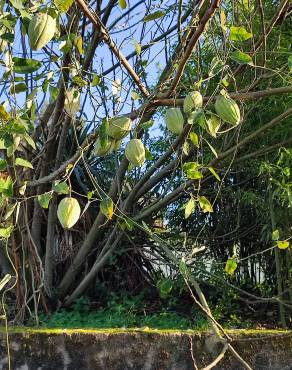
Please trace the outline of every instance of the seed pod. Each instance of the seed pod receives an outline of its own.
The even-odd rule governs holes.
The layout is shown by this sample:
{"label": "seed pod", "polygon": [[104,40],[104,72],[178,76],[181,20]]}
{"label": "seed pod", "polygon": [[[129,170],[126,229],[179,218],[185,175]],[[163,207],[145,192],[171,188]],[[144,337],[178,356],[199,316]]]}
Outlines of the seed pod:
{"label": "seed pod", "polygon": [[169,131],[170,131],[174,134],[179,135],[183,130],[184,119],[182,114],[180,108],[168,108],[166,112],[164,117],[166,125]]}
{"label": "seed pod", "polygon": [[112,138],[116,140],[120,140],[127,136],[129,133],[131,129],[132,123],[131,119],[127,117],[118,117],[111,120],[110,119],[108,130],[108,135],[112,137]]}
{"label": "seed pod", "polygon": [[98,138],[95,144],[94,149],[94,154],[97,156],[104,156],[111,153],[113,151],[115,142],[110,138],[108,138],[108,140],[105,146],[103,148],[100,141],[100,138]]}
{"label": "seed pod", "polygon": [[215,108],[216,112],[221,119],[231,124],[232,125],[238,125],[240,121],[240,110],[237,104],[234,100],[227,96],[220,95],[216,97]]}
{"label": "seed pod", "polygon": [[192,111],[197,109],[198,108],[202,108],[203,102],[203,98],[200,92],[198,91],[194,91],[190,93],[185,97],[183,105],[183,111],[187,114],[191,113]]}
{"label": "seed pod", "polygon": [[80,95],[79,91],[75,88],[68,88],[65,93],[65,97],[64,108],[68,115],[72,116],[71,117],[75,116],[76,113],[79,112],[80,108]]}
{"label": "seed pod", "polygon": [[56,19],[45,13],[36,13],[32,18],[29,24],[28,31],[29,44],[32,50],[38,50],[44,47],[54,36],[56,29]]}
{"label": "seed pod", "polygon": [[140,139],[132,139],[127,143],[125,151],[126,156],[129,161],[134,167],[138,167],[142,166],[145,160],[145,148],[143,144]]}
{"label": "seed pod", "polygon": [[78,202],[76,198],[67,197],[62,199],[58,206],[57,213],[58,218],[61,224],[64,229],[69,229],[76,224],[80,216],[81,210]]}

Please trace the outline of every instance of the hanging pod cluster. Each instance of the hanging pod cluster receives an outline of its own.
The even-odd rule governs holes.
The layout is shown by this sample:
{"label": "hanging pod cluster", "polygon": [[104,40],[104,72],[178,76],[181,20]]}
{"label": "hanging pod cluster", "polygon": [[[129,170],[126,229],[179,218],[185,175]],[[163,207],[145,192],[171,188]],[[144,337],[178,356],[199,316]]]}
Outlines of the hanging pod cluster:
{"label": "hanging pod cluster", "polygon": [[125,154],[128,160],[134,167],[138,167],[142,166],[145,160],[145,148],[141,140],[139,139],[132,139],[126,144]]}
{"label": "hanging pod cluster", "polygon": [[226,122],[229,123],[234,126],[238,125],[241,119],[239,105],[238,107],[237,103],[226,94],[222,95],[221,93],[219,96],[217,96],[215,104],[215,108],[216,112],[221,119]]}
{"label": "hanging pod cluster", "polygon": [[183,109],[184,113],[189,114],[194,111],[200,108],[202,108],[203,104],[203,98],[200,92],[198,91],[192,91],[194,92],[190,92],[185,98],[183,104]]}
{"label": "hanging pod cluster", "polygon": [[77,199],[71,197],[67,197],[62,199],[58,206],[57,213],[58,218],[61,224],[64,229],[69,229],[73,227],[77,222],[80,216],[81,211],[80,206]]}
{"label": "hanging pod cluster", "polygon": [[56,29],[56,19],[46,13],[38,13],[34,14],[29,24],[28,31],[29,44],[32,50],[40,50],[54,37]]}
{"label": "hanging pod cluster", "polygon": [[[127,117],[117,117],[109,120],[107,127],[101,127],[100,136],[95,143],[94,150],[94,154],[98,156],[104,156],[110,154],[114,151],[117,151],[121,145],[122,139],[126,137],[131,131],[132,123],[131,119]],[[106,140],[101,140],[101,136],[106,137]]]}

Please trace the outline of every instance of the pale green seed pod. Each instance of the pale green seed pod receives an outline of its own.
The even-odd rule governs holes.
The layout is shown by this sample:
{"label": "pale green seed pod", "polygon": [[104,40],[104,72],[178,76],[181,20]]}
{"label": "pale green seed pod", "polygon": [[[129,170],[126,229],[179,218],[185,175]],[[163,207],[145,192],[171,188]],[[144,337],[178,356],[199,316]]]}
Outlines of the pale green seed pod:
{"label": "pale green seed pod", "polygon": [[181,108],[168,108],[166,112],[164,117],[166,125],[169,131],[170,131],[174,134],[179,135],[183,131],[184,119],[184,118],[180,109]]}
{"label": "pale green seed pod", "polygon": [[77,222],[80,216],[81,211],[80,206],[76,198],[67,197],[62,199],[58,206],[57,213],[58,218],[61,224],[64,229],[69,229],[73,227]]}
{"label": "pale green seed pod", "polygon": [[104,148],[101,145],[100,138],[98,138],[95,144],[94,149],[94,154],[97,156],[104,156],[110,154],[114,149],[114,147],[115,143],[113,139],[109,138],[108,139],[107,143]]}
{"label": "pale green seed pod", "polygon": [[116,140],[120,140],[124,138],[129,134],[131,129],[132,123],[131,119],[127,117],[118,117],[110,120],[108,130],[108,135],[114,139]]}
{"label": "pale green seed pod", "polygon": [[234,100],[227,96],[220,95],[216,97],[215,108],[216,112],[220,118],[224,121],[229,123],[234,126],[239,124],[241,118],[240,115],[240,110],[237,104]]}
{"label": "pale green seed pod", "polygon": [[143,144],[140,139],[131,139],[127,144],[125,150],[125,154],[130,163],[135,167],[139,167],[142,166],[145,160],[145,148]]}
{"label": "pale green seed pod", "polygon": [[203,98],[200,92],[198,91],[195,91],[191,92],[185,97],[183,105],[183,109],[184,113],[188,114],[195,110],[199,108],[202,108],[203,104]]}

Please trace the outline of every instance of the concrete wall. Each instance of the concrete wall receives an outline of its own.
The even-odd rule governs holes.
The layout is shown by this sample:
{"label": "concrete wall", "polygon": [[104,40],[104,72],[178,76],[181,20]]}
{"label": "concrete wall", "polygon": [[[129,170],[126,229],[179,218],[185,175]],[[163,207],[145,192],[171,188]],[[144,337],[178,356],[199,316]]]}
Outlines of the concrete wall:
{"label": "concrete wall", "polygon": [[[105,331],[59,330],[47,331],[17,330],[9,334],[11,366],[11,370],[165,370],[188,370],[195,369],[194,358],[198,368],[202,368],[212,361],[221,350],[212,345],[212,341],[210,335],[206,333],[188,332],[159,332],[149,330],[141,331]],[[292,332],[268,332],[261,331],[257,332],[236,332],[234,344],[238,351],[255,370],[292,370]],[[8,360],[5,333],[1,331],[0,338],[0,369],[8,369]],[[244,368],[235,359],[226,354],[224,359],[215,369],[233,369],[239,370]]]}

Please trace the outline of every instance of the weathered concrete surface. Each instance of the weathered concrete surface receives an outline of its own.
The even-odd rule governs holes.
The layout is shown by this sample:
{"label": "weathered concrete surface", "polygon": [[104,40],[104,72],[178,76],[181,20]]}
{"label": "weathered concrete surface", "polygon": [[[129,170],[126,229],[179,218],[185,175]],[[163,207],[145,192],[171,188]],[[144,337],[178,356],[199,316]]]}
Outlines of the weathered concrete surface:
{"label": "weathered concrete surface", "polygon": [[[202,368],[214,360],[220,351],[220,348],[212,347],[209,334],[196,332],[165,332],[149,330],[139,331],[128,331],[116,330],[112,331],[76,330],[52,330],[48,331],[24,330],[16,330],[9,334],[11,369],[16,370],[188,370],[195,369],[194,359],[198,368]],[[243,358],[256,370],[292,370],[292,332],[268,331],[234,332],[230,334],[234,339],[234,345]],[[242,365],[230,355],[226,354],[223,361],[213,369],[238,370],[243,369]],[[0,369],[8,369],[8,359],[5,332],[0,332]]]}

